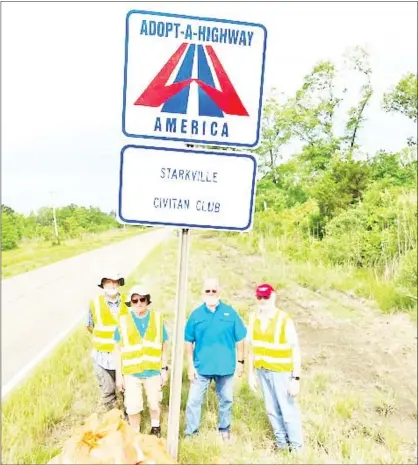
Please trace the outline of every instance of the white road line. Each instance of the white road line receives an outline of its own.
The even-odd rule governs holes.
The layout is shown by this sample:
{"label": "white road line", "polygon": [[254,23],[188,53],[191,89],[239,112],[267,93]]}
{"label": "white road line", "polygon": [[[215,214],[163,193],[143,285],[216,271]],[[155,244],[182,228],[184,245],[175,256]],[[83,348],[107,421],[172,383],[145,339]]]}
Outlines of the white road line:
{"label": "white road line", "polygon": [[29,363],[25,366],[1,389],[2,393],[2,400],[15,388],[22,382],[35,366],[39,363],[51,353],[54,348],[68,336],[70,332],[76,328],[76,326],[82,322],[84,318],[83,314],[82,316],[77,317],[76,321],[60,333]]}

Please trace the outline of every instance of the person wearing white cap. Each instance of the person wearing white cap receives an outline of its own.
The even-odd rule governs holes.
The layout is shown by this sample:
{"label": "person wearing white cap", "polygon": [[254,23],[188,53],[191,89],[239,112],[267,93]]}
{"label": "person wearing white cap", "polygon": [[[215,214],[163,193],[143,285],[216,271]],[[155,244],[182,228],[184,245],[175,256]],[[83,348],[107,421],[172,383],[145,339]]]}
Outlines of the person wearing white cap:
{"label": "person wearing white cap", "polygon": [[271,424],[276,441],[276,450],[284,450],[297,451],[303,448],[303,438],[300,412],[296,400],[299,390],[299,383],[301,368],[301,357],[296,329],[290,315],[276,307],[276,294],[274,288],[269,284],[261,284],[256,289],[255,295],[257,299],[259,310],[250,316],[248,332],[249,354],[249,385],[252,390],[256,392],[258,379],[264,399],[266,411]]}
{"label": "person wearing white cap", "polygon": [[114,333],[117,323],[118,315],[121,309],[126,307],[124,295],[120,293],[120,287],[124,285],[125,279],[118,273],[111,272],[103,275],[98,286],[103,292],[95,298],[91,300],[86,324],[88,330],[92,335],[93,350],[92,353],[94,370],[102,395],[103,402],[106,409],[110,410],[116,406],[117,397],[116,386],[116,367],[113,353],[115,348]]}
{"label": "person wearing white cap", "polygon": [[117,327],[114,336],[116,343],[115,357],[116,369],[116,383],[119,389],[124,391],[124,396],[126,411],[128,415],[130,425],[139,433],[140,425],[140,416],[143,409],[143,400],[142,390],[144,386],[150,412],[151,422],[151,429],[150,434],[161,437],[160,419],[162,395],[162,388],[167,382],[168,377],[167,352],[167,344],[168,336],[161,313],[156,311],[150,311],[151,297],[149,290],[142,286],[134,286],[130,291],[127,305],[131,308],[125,308],[120,313]]}

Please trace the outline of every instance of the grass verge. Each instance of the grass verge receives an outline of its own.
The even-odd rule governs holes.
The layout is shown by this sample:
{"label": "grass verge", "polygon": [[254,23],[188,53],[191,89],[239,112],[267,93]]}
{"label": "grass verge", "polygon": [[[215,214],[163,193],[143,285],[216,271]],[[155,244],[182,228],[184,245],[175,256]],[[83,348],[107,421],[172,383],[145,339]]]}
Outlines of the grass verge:
{"label": "grass verge", "polygon": [[[272,255],[286,265],[286,272],[291,272],[284,277],[286,282],[295,282],[314,291],[318,290],[325,291],[332,290],[339,291],[375,302],[378,308],[384,313],[404,312],[410,316],[415,323],[417,319],[417,296],[398,284],[391,274],[386,277],[372,268],[356,268],[347,264],[338,266],[322,262],[317,258],[318,252],[313,253],[317,261],[305,257],[297,259],[291,258],[286,252],[280,238],[266,238],[254,231],[248,234],[237,237],[237,241],[241,250],[249,254],[259,254],[264,257]],[[293,247],[297,250],[296,243]]]}
{"label": "grass verge", "polygon": [[[413,453],[416,446],[416,385],[413,381],[413,369],[407,385],[399,386],[400,372],[404,383],[413,355],[413,350],[399,362],[396,353],[385,353],[397,331],[389,330],[388,337],[380,325],[380,317],[361,308],[358,302],[352,303],[311,293],[291,283],[289,269],[276,257],[240,253],[238,237],[207,233],[195,233],[192,237],[189,277],[188,310],[199,304],[201,281],[207,275],[217,275],[221,281],[225,297],[247,321],[248,312],[254,305],[252,291],[255,283],[267,280],[285,287],[280,295],[281,305],[294,316],[300,331],[304,361],[300,400],[303,416],[306,450],[299,456],[276,456],[271,450],[273,439],[260,394],[250,392],[244,379],[237,380],[233,417],[233,438],[229,444],[222,444],[216,433],[217,414],[215,393],[212,386],[204,403],[200,436],[192,439],[183,439],[184,415],[188,384],[184,377],[181,418],[180,463],[212,464],[229,463],[416,463]],[[100,407],[99,398],[89,359],[89,338],[83,328],[79,328],[33,376],[26,384],[12,394],[3,407],[3,463],[44,463],[57,452],[76,424]],[[142,281],[150,285],[153,293],[153,307],[163,311],[168,322],[172,322],[177,278],[177,241],[173,239],[155,249],[129,278],[128,287],[134,282]],[[166,434],[168,394],[167,388],[164,393],[162,420],[163,434]],[[373,343],[373,339],[364,339],[357,329],[359,322],[368,338],[384,338],[385,348]],[[143,432],[149,429],[149,419],[146,413],[143,417]]]}
{"label": "grass verge", "polygon": [[62,241],[60,245],[52,245],[51,242],[43,241],[23,241],[16,250],[2,251],[2,279],[10,278],[19,274],[30,271],[66,258],[69,258],[78,254],[117,242],[121,241],[127,238],[149,231],[149,228],[136,228],[132,227],[130,228],[113,230],[95,234],[86,234],[80,239],[70,239]]}

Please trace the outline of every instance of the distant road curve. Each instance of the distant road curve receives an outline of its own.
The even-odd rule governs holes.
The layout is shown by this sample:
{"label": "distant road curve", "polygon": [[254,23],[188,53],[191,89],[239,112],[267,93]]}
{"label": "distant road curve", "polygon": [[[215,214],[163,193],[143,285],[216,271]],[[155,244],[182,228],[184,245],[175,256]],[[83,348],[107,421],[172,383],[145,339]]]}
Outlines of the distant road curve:
{"label": "distant road curve", "polygon": [[98,291],[97,284],[101,274],[107,270],[116,270],[128,276],[153,248],[169,237],[172,232],[172,228],[162,228],[127,239],[120,242],[84,253],[2,281],[1,329],[2,339],[2,399],[15,388],[39,362],[51,352],[54,347],[68,335],[85,316],[90,298]]}

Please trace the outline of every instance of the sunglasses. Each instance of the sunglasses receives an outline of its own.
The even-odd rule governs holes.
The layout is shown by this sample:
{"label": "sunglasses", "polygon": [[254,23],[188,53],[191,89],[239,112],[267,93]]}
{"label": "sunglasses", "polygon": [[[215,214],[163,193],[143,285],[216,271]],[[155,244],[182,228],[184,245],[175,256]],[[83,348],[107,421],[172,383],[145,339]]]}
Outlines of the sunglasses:
{"label": "sunglasses", "polygon": [[144,297],[140,297],[138,300],[138,298],[134,299],[131,299],[131,301],[133,304],[137,304],[139,302],[143,303],[147,301],[148,300]]}
{"label": "sunglasses", "polygon": [[256,296],[257,300],[268,300],[269,298],[270,297],[262,296]]}
{"label": "sunglasses", "polygon": [[208,294],[213,293],[211,294],[215,294],[219,291],[215,290],[205,290],[205,293]]}

